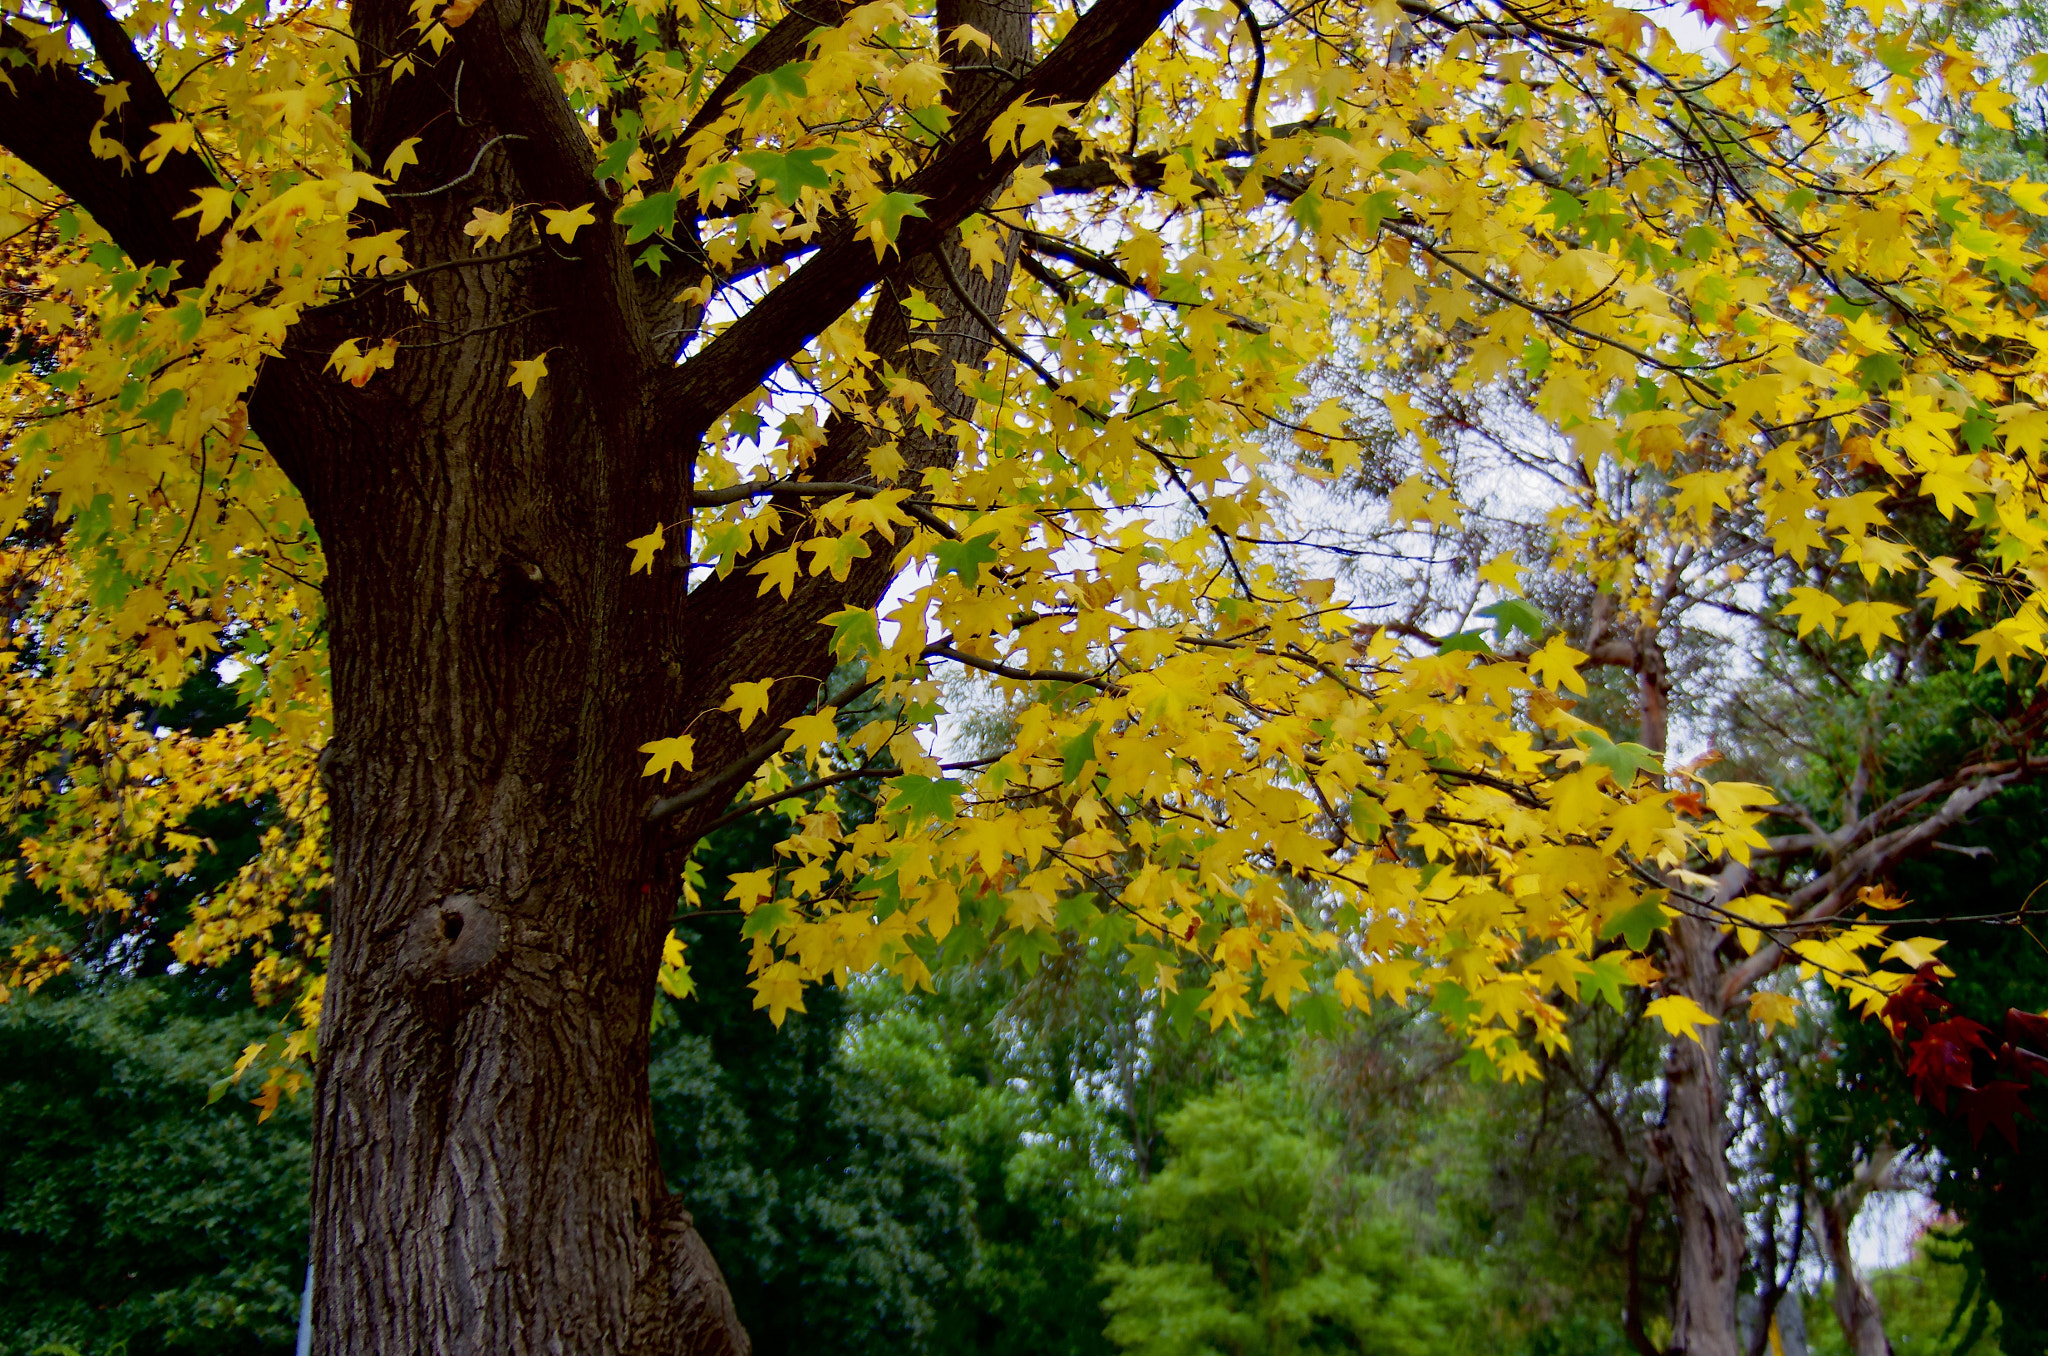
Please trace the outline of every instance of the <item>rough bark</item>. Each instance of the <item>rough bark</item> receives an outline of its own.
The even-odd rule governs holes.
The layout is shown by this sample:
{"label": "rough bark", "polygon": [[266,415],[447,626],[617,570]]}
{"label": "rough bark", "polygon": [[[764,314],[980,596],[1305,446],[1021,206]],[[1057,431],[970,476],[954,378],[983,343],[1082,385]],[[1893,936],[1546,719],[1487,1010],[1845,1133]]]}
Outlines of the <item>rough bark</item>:
{"label": "rough bark", "polygon": [[[709,422],[878,283],[884,288],[867,341],[879,361],[919,377],[952,415],[972,415],[953,365],[982,366],[1015,260],[980,274],[954,248],[957,225],[998,191],[1018,161],[987,151],[986,122],[1018,95],[1053,103],[1092,97],[1172,8],[1165,0],[1097,4],[1033,66],[1029,0],[944,0],[938,19],[989,33],[1026,78],[964,74],[954,83],[954,143],[907,186],[929,196],[886,266],[843,223],[824,232],[816,259],[685,364],[661,340],[673,275],[657,288],[636,277],[594,175],[590,145],[545,61],[546,0],[489,0],[439,57],[402,79],[368,60],[352,99],[352,134],[375,165],[403,138],[424,136],[409,183],[445,184],[478,167],[458,188],[370,209],[372,229],[402,229],[414,263],[452,265],[415,276],[429,322],[375,283],[301,321],[251,396],[251,426],[305,496],[326,552],[335,731],[323,759],[332,797],[331,959],[318,1065],[313,1253],[315,1349],[325,1355],[746,1352],[719,1270],[656,1163],[646,1071],[655,974],[674,901],[675,852],[724,807],[715,796],[654,826],[635,748],[717,706],[734,681],[830,672],[820,616],[878,602],[890,581],[885,547],[843,582],[810,578],[787,603],[740,580],[689,592],[685,568],[628,575],[622,544],[688,505],[692,446]],[[138,261],[204,263],[211,247],[175,217],[207,175],[197,157],[174,156],[161,177],[125,176],[85,149],[102,101],[77,72],[55,67],[0,95],[0,139],[84,204]],[[461,231],[475,205],[595,200],[600,220],[574,246],[479,260]],[[343,338],[397,336],[397,365],[359,390],[338,383],[320,364]],[[406,47],[413,15],[404,0],[358,0],[353,31],[370,56]],[[863,480],[871,437],[864,419],[840,418],[812,476]],[[98,0],[77,0],[104,64],[138,82],[149,72]],[[733,721],[700,725],[697,766],[744,775],[750,758]],[[531,400],[505,383],[509,362],[548,352],[550,372]],[[950,438],[909,442],[904,482],[958,454]],[[916,285],[944,314],[917,334],[890,295]],[[796,50],[789,23],[770,32],[751,65],[777,64]],[[777,683],[776,723],[816,685]],[[132,118],[112,130],[138,147],[147,127]]]}

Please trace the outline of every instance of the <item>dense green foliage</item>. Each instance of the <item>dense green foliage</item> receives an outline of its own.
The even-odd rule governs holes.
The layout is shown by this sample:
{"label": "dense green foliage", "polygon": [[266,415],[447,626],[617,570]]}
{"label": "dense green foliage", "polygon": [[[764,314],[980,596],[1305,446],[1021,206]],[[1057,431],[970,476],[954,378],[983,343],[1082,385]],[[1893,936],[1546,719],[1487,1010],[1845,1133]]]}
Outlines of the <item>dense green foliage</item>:
{"label": "dense green foliage", "polygon": [[170,982],[118,980],[60,998],[0,1006],[0,1286],[0,1354],[26,1356],[48,1343],[67,1343],[91,1354],[193,1352],[215,1356],[278,1351],[290,1342],[304,1275],[309,1150],[304,1099],[261,1126],[254,1108],[232,1095],[210,1106],[206,1094],[242,1046],[275,1023],[252,1011],[212,1011]]}
{"label": "dense green foliage", "polygon": [[1448,1260],[1418,1256],[1412,1226],[1389,1202],[1385,1185],[1341,1171],[1334,1149],[1288,1109],[1284,1091],[1269,1086],[1243,1085],[1188,1105],[1166,1122],[1172,1162],[1133,1194],[1133,1214],[1140,1229],[1133,1261],[1109,1263],[1108,1334],[1133,1356],[1171,1356],[1210,1351],[1272,1356],[1325,1351],[1359,1351],[1395,1356],[1436,1356],[1469,1349],[1469,1337],[1482,1323],[1472,1274]]}
{"label": "dense green foliage", "polygon": [[[1981,1276],[1982,1292],[1969,1286],[1959,1298],[1993,1300],[2003,1319],[1999,1340],[2006,1356],[2039,1356],[2048,1351],[2048,1172],[2048,1110],[2037,1091],[2031,1100],[2034,1115],[2015,1121],[2016,1145],[1990,1127],[1975,1137],[1965,1119],[1913,1103],[1900,1054],[1880,1029],[1842,1025],[1844,1101],[1862,1107],[1864,1116],[1894,1117],[1900,1136],[1939,1162],[1934,1199],[1961,1221],[1959,1237],[1970,1246],[1972,1280]],[[1990,848],[1988,857],[1948,857],[1908,869],[1903,880],[1915,909],[1936,918],[1967,919],[2028,909],[2022,923],[1955,921],[1944,925],[1951,942],[1942,957],[1958,973],[1944,988],[1959,1011],[1995,1028],[2009,1008],[2048,1010],[2048,929],[2040,920],[2042,885],[2048,881],[2048,849],[2039,832],[2048,810],[2048,790],[2037,786],[2011,791],[1988,807],[1957,839],[1957,846]]]}

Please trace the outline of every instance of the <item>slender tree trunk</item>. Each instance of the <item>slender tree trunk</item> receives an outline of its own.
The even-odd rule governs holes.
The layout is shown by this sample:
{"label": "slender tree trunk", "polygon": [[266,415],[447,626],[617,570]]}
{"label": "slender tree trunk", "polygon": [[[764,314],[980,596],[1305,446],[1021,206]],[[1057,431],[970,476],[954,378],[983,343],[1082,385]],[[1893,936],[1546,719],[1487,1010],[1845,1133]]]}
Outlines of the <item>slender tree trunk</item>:
{"label": "slender tree trunk", "polygon": [[[1663,1167],[1680,1234],[1672,1349],[1690,1356],[1743,1356],[1737,1321],[1737,1292],[1744,1254],[1743,1223],[1730,1188],[1726,1154],[1725,1090],[1722,1084],[1719,1027],[1701,1027],[1697,1039],[1672,1039],[1666,1058],[1664,1111],[1653,1140]],[[1683,915],[1672,922],[1668,937],[1668,990],[1689,997],[1718,1020],[1723,1015],[1719,999],[1718,927]]]}
{"label": "slender tree trunk", "polygon": [[1831,1200],[1823,1200],[1820,1212],[1822,1236],[1835,1282],[1831,1305],[1852,1356],[1891,1356],[1892,1349],[1884,1329],[1881,1309],[1873,1290],[1857,1270],[1849,1244],[1849,1231],[1854,1218],[1838,1209]]}
{"label": "slender tree trunk", "polygon": [[[1674,1301],[1672,1351],[1690,1356],[1744,1356],[1737,1321],[1737,1292],[1744,1252],[1742,1220],[1731,1192],[1726,1161],[1725,1095],[1718,1026],[1696,1028],[1699,1039],[1673,1039],[1666,1057],[1664,1114],[1653,1136],[1679,1229],[1678,1277]],[[1681,914],[1668,932],[1668,991],[1690,998],[1716,1020],[1723,1016],[1716,951],[1721,935],[1714,924]],[[1669,675],[1660,645],[1646,630],[1635,641],[1645,745],[1663,755],[1668,745]]]}
{"label": "slender tree trunk", "polygon": [[1851,1356],[1891,1356],[1892,1349],[1884,1328],[1882,1310],[1872,1288],[1856,1267],[1849,1239],[1853,1224],[1868,1196],[1885,1179],[1895,1152],[1885,1143],[1869,1162],[1861,1164],[1851,1181],[1832,1193],[1814,1192],[1814,1202],[1820,1223],[1820,1236],[1835,1283],[1831,1304]]}

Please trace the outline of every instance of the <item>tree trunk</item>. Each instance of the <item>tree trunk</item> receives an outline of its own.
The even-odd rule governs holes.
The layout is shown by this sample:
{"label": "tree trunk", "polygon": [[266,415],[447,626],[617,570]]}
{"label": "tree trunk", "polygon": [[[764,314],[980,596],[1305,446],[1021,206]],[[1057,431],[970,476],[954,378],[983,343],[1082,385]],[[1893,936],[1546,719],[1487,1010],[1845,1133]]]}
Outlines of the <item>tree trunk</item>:
{"label": "tree trunk", "polygon": [[1873,1290],[1857,1270],[1849,1244],[1849,1231],[1854,1217],[1839,1210],[1831,1200],[1823,1200],[1820,1213],[1823,1241],[1835,1280],[1832,1307],[1852,1356],[1891,1356],[1892,1349],[1884,1329],[1881,1309]]}
{"label": "tree trunk", "polygon": [[[334,470],[311,500],[326,544],[336,729],[325,760],[332,794],[333,943],[321,1042],[314,1198],[317,1350],[326,1353],[727,1352],[747,1349],[716,1268],[680,1205],[667,1197],[655,1155],[646,1073],[655,970],[674,901],[673,874],[643,826],[634,747],[680,699],[668,666],[689,656],[672,631],[677,573],[633,579],[593,544],[620,541],[621,504],[652,488],[619,483],[635,436],[630,402],[564,353],[532,401],[505,389],[504,370],[528,334],[514,326],[503,348],[402,365],[391,379],[389,419],[319,448]],[[485,296],[479,309],[503,312],[516,298]]]}
{"label": "tree trunk", "polygon": [[1885,1181],[1895,1154],[1887,1142],[1867,1162],[1861,1163],[1850,1181],[1834,1192],[1813,1192],[1813,1199],[1820,1222],[1821,1239],[1835,1283],[1831,1304],[1851,1356],[1891,1356],[1892,1349],[1884,1328],[1881,1306],[1867,1280],[1857,1270],[1849,1238],[1854,1222],[1869,1194]]}
{"label": "tree trunk", "polygon": [[[1695,1027],[1698,1039],[1672,1039],[1666,1058],[1664,1115],[1653,1136],[1679,1229],[1680,1244],[1676,1293],[1674,1297],[1672,1351],[1687,1356],[1744,1356],[1737,1318],[1737,1292],[1744,1252],[1742,1220],[1730,1190],[1726,1159],[1725,1105],[1718,1026]],[[1668,991],[1690,998],[1716,1020],[1723,1016],[1716,951],[1721,936],[1714,924],[1683,914],[1672,922],[1668,935]],[[1669,674],[1659,640],[1646,629],[1635,640],[1644,743],[1662,756],[1668,745]]]}
{"label": "tree trunk", "polygon": [[[1721,1079],[1719,1027],[1700,1027],[1697,1039],[1672,1039],[1666,1058],[1664,1112],[1653,1138],[1664,1171],[1679,1230],[1678,1276],[1674,1307],[1672,1350],[1690,1356],[1742,1356],[1736,1300],[1744,1253],[1743,1223],[1731,1192],[1726,1157],[1725,1093]],[[1722,1017],[1715,952],[1720,932],[1710,923],[1683,915],[1672,922],[1668,936],[1669,990],[1691,998],[1716,1019]]]}
{"label": "tree trunk", "polygon": [[[890,579],[886,550],[862,562],[847,583],[807,577],[787,605],[765,612],[744,573],[690,594],[681,560],[632,576],[621,544],[686,503],[690,458],[661,443],[646,393],[660,362],[634,362],[568,304],[591,291],[630,294],[631,278],[578,241],[585,258],[446,272],[423,283],[437,328],[481,337],[408,353],[359,395],[321,378],[286,384],[259,427],[306,494],[327,549],[335,731],[325,762],[332,796],[333,939],[320,1051],[314,1196],[315,1350],[321,1353],[511,1356],[526,1352],[737,1355],[749,1347],[717,1267],[657,1164],[646,1068],[656,969],[676,900],[676,856],[735,789],[655,826],[637,745],[688,726],[739,681],[830,672],[825,613],[878,602]],[[985,363],[991,341],[928,254],[887,275],[866,343],[879,360],[924,382],[949,415],[972,417],[954,368]],[[971,24],[1021,62],[1030,56],[1028,4],[947,2],[941,27]],[[867,423],[842,417],[811,471],[820,479],[866,478]],[[407,218],[424,257],[464,258],[467,201]],[[984,314],[1001,312],[1011,268],[984,275],[945,242],[955,279]],[[746,768],[736,725],[698,723],[698,768]],[[951,438],[905,437],[906,484],[957,454]],[[943,312],[931,331],[915,333],[891,295],[914,284]],[[550,370],[531,398],[506,385],[510,362],[548,353]],[[769,720],[793,716],[815,687],[779,682]],[[372,101],[364,125],[395,121]],[[963,99],[996,82],[964,77]],[[536,196],[512,181],[497,201]],[[476,152],[458,143],[451,168]]]}

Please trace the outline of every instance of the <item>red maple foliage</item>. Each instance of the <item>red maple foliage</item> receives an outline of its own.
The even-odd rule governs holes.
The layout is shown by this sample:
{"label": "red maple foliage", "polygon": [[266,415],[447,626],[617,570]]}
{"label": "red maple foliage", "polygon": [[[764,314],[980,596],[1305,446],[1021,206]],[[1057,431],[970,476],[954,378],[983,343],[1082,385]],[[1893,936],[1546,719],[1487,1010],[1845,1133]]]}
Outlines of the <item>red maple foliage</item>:
{"label": "red maple foliage", "polygon": [[1686,0],[1686,9],[1709,24],[1718,24],[1731,28],[1736,26],[1738,20],[1747,16],[1750,7],[1739,0]]}
{"label": "red maple foliage", "polygon": [[2022,1101],[2034,1078],[2048,1079],[2048,1057],[2038,1052],[2048,1048],[2048,1016],[2008,1010],[2001,1034],[1967,1016],[1955,1013],[1954,1004],[1939,991],[1934,965],[1922,966],[1913,979],[1887,1002],[1882,1015],[1896,1037],[1906,1048],[1906,1070],[1917,1100],[1931,1104],[1946,1116],[1951,1095],[1967,1123],[1973,1144],[1980,1142],[1986,1126],[1994,1127],[2017,1149],[2017,1118],[2033,1114]]}

